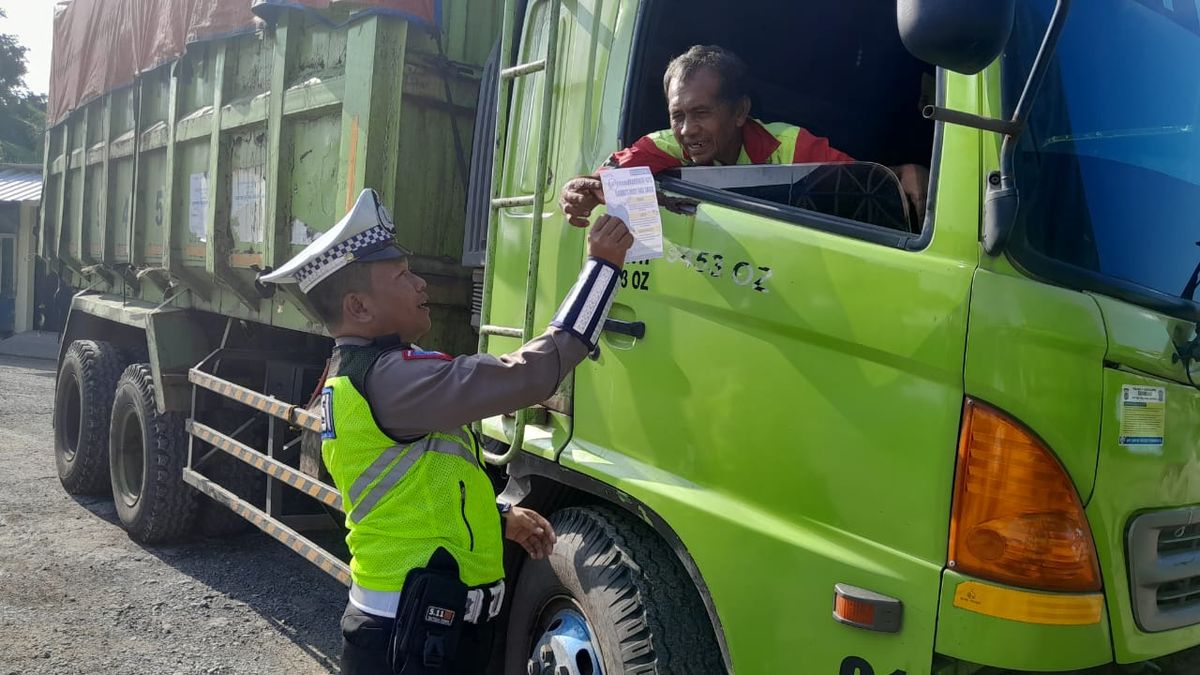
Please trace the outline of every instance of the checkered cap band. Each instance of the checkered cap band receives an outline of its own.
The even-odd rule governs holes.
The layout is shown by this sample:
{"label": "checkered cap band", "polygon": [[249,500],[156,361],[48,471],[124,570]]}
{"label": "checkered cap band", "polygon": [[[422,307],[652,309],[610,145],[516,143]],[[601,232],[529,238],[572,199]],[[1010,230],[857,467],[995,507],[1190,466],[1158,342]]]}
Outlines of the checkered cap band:
{"label": "checkered cap band", "polygon": [[356,257],[361,257],[380,250],[389,245],[394,245],[394,233],[382,226],[374,226],[336,245],[296,271],[295,277],[302,292],[306,292],[323,280],[349,263]]}

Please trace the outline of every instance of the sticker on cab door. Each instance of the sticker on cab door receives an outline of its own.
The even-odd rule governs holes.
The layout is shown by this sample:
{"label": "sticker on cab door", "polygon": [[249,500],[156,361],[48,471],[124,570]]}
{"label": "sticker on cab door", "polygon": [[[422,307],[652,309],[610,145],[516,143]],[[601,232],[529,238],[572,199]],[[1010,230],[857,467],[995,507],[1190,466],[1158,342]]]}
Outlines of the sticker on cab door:
{"label": "sticker on cab door", "polygon": [[1123,385],[1121,394],[1120,415],[1119,444],[1127,447],[1149,449],[1156,446],[1161,447],[1164,441],[1166,389],[1162,387]]}

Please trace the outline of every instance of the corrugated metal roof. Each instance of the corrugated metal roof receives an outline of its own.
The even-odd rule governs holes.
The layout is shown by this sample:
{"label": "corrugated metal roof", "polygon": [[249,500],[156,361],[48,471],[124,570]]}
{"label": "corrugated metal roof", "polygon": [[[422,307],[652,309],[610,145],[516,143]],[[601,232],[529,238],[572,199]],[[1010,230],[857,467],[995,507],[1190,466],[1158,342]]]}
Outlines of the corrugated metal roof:
{"label": "corrugated metal roof", "polygon": [[42,175],[40,167],[20,165],[0,165],[0,202],[40,202],[42,187]]}

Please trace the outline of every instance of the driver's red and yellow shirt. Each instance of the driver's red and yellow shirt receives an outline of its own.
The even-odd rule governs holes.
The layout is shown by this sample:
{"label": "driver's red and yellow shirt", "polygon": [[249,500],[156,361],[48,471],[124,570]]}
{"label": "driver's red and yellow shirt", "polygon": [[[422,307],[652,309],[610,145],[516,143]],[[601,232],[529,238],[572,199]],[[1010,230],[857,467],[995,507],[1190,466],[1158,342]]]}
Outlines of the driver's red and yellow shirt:
{"label": "driver's red and yellow shirt", "polygon": [[[800,127],[784,123],[764,124],[758,120],[749,119],[742,128],[743,144],[737,165],[766,164],[790,164],[852,162],[852,157],[832,147],[827,139],[815,135]],[[613,154],[603,168],[621,168],[648,167],[654,174],[671,169],[695,165],[670,129],[646,135],[631,146]]]}

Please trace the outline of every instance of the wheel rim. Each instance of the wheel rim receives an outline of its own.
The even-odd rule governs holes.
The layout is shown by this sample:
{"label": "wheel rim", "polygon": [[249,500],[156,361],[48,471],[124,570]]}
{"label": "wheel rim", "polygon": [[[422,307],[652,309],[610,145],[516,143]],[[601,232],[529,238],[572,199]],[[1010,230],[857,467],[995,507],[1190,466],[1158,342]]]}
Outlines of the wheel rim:
{"label": "wheel rim", "polygon": [[599,651],[593,639],[593,631],[581,609],[573,599],[561,597],[551,600],[540,614],[539,620],[535,625],[541,627],[541,633],[534,645],[527,669],[528,675],[603,675],[602,662]]}
{"label": "wheel rim", "polygon": [[119,415],[119,424],[118,445],[110,450],[114,453],[114,469],[113,474],[116,491],[125,504],[131,507],[135,505],[140,497],[144,470],[144,441],[140,421],[133,406],[124,406]]}
{"label": "wheel rim", "polygon": [[74,373],[69,373],[62,383],[62,394],[61,403],[63,414],[61,415],[59,431],[62,440],[63,454],[67,462],[73,462],[77,453],[82,427],[82,411],[81,390],[78,379]]}

